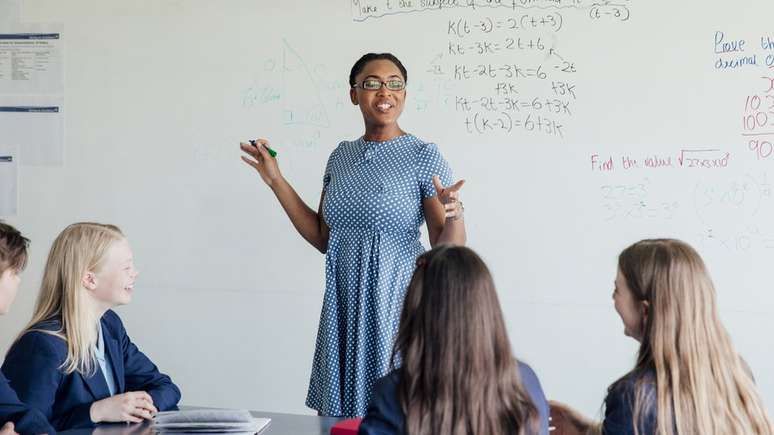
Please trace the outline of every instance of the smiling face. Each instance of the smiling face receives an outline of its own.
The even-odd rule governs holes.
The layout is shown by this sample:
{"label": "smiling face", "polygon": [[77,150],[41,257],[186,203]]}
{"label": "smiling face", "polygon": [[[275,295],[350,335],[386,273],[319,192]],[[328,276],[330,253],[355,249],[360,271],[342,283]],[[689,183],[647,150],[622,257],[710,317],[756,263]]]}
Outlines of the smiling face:
{"label": "smiling face", "polygon": [[105,310],[127,304],[131,301],[135,280],[138,274],[133,262],[133,255],[127,239],[123,238],[114,242],[109,249],[101,269],[96,273],[88,272],[84,280],[92,295],[101,309]]}
{"label": "smiling face", "polygon": [[392,61],[383,59],[369,61],[355,79],[357,87],[350,90],[351,100],[355,105],[359,105],[365,122],[367,131],[375,129],[384,130],[399,130],[397,121],[403,109],[407,90],[391,91],[383,84],[378,90],[368,90],[360,88],[364,79],[370,78],[385,82],[396,79],[406,82],[399,69]]}

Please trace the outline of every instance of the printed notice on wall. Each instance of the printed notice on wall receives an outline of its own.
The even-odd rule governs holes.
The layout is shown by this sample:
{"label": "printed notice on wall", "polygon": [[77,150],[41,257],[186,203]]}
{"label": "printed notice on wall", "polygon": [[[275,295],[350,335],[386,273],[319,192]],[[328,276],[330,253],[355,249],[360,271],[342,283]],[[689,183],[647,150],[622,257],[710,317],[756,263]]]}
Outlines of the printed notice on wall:
{"label": "printed notice on wall", "polygon": [[17,206],[18,200],[18,147],[4,146],[0,144],[0,216],[15,216],[18,212]]}
{"label": "printed notice on wall", "polygon": [[64,94],[64,44],[61,30],[63,26],[54,24],[25,24],[13,26],[14,32],[0,31],[0,95],[15,94]]}
{"label": "printed notice on wall", "polygon": [[24,165],[51,166],[63,166],[64,108],[62,97],[0,96],[0,143],[11,143],[19,146],[19,162]]}

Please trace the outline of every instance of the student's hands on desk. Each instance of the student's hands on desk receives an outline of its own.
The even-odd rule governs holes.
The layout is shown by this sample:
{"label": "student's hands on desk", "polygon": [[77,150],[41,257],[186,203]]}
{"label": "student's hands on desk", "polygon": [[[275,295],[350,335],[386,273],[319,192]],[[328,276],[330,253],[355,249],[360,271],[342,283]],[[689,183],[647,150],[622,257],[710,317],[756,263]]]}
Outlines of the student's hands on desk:
{"label": "student's hands on desk", "polygon": [[137,391],[120,394],[94,402],[90,409],[90,416],[92,421],[96,423],[101,422],[125,422],[138,423],[152,418],[158,411],[154,406],[152,397],[146,392],[142,391]]}
{"label": "student's hands on desk", "polygon": [[14,423],[9,421],[10,422],[5,423],[0,430],[0,435],[18,435],[18,434],[15,430]]}

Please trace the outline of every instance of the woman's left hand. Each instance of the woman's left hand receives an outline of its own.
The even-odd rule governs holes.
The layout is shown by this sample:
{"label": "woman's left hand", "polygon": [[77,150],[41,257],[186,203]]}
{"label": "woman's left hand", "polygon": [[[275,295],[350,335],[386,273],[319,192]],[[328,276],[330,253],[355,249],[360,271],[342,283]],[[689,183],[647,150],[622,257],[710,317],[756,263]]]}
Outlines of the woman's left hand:
{"label": "woman's left hand", "polygon": [[462,218],[464,211],[464,207],[462,201],[460,201],[460,191],[466,180],[460,180],[448,187],[444,187],[441,183],[440,179],[437,175],[432,178],[437,194],[437,199],[444,205],[445,213],[445,218],[456,220]]}

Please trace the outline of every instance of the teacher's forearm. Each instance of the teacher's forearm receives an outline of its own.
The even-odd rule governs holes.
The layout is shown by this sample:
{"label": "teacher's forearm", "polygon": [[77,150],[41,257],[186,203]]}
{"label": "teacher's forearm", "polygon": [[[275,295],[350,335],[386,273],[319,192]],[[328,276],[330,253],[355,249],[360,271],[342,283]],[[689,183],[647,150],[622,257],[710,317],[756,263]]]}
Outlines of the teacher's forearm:
{"label": "teacher's forearm", "polygon": [[450,218],[445,220],[442,230],[433,246],[442,244],[465,245],[466,241],[466,231],[463,217],[457,219]]}
{"label": "teacher's forearm", "polygon": [[311,208],[304,202],[293,188],[283,177],[271,184],[271,188],[288,216],[292,224],[302,237],[322,253],[326,253],[328,240],[326,235],[322,229],[321,219],[318,213]]}

